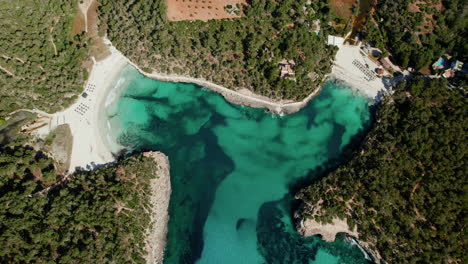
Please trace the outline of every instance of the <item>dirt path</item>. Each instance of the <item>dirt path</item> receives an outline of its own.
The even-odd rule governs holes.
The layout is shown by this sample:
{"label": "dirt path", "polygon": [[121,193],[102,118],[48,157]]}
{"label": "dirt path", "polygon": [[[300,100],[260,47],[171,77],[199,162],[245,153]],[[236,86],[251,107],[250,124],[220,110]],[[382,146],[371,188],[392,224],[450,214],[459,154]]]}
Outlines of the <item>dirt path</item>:
{"label": "dirt path", "polygon": [[16,76],[12,73],[6,69],[1,66],[0,65],[0,70],[4,71],[5,73],[13,77],[17,78],[17,76]]}
{"label": "dirt path", "polygon": [[79,4],[79,9],[82,13],[84,17],[85,25],[85,31],[88,32],[88,20],[87,16],[88,10],[91,6],[93,4],[94,0],[83,0],[82,3]]}
{"label": "dirt path", "polygon": [[52,33],[54,29],[55,24],[57,23],[60,18],[55,18],[55,19],[54,23],[50,29],[50,41],[54,50],[54,54],[56,57],[58,53],[57,52],[56,46],[53,39]]}
{"label": "dirt path", "polygon": [[[40,110],[21,109],[18,109],[14,111],[8,114],[8,115],[12,115],[16,113],[17,112],[21,111],[25,111],[38,114],[43,116],[48,117],[50,118],[54,116],[54,114],[50,114]],[[1,69],[1,65],[0,67]]]}
{"label": "dirt path", "polygon": [[0,70],[1,70],[6,73],[6,74],[11,76],[17,79],[23,79],[21,78],[20,78],[11,72],[6,69],[0,65]]}
{"label": "dirt path", "polygon": [[22,63],[23,65],[26,61],[18,57],[10,57],[4,54],[3,54],[0,56],[6,60],[11,60],[13,59],[18,61]]}

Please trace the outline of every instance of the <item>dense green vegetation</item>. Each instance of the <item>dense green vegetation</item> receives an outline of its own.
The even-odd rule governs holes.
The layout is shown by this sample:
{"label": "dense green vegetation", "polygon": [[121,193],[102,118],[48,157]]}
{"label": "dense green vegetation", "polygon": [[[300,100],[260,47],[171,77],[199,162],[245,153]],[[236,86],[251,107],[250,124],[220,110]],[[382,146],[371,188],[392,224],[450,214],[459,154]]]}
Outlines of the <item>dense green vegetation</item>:
{"label": "dense green vegetation", "polygon": [[83,35],[72,37],[73,17],[76,11],[77,1],[69,0],[52,1],[46,0],[26,0],[18,1],[0,0],[1,7],[0,12],[0,22],[2,29],[0,36],[0,117],[18,108],[40,108],[41,110],[53,112],[64,108],[75,99],[74,95],[81,91],[84,80],[84,69],[81,63],[86,56],[85,40]]}
{"label": "dense green vegetation", "polygon": [[[229,20],[167,22],[165,10],[165,0],[142,0],[117,1],[101,0],[100,13],[101,23],[106,25],[109,38],[117,48],[142,68],[151,68],[164,73],[182,74],[194,77],[202,77],[232,89],[247,88],[258,93],[275,98],[303,99],[320,85],[325,74],[330,71],[334,51],[333,47],[327,47],[325,38],[331,27],[322,22],[322,30],[319,35],[314,32],[314,20],[328,21],[330,10],[325,0],[311,1],[310,5],[306,4],[307,0],[294,0],[272,1],[268,0],[250,1],[249,6],[243,6],[244,18]],[[285,59],[295,61],[295,80],[280,77],[279,62]]]}
{"label": "dense green vegetation", "polygon": [[[348,219],[348,223],[352,226],[356,224],[361,235],[360,240],[371,242],[388,263],[462,263],[467,249],[466,244],[467,231],[465,227],[467,220],[467,152],[468,108],[464,98],[455,90],[448,90],[445,79],[436,79],[427,83],[418,78],[408,83],[402,83],[396,87],[394,96],[380,107],[376,114],[376,123],[366,138],[365,143],[350,162],[340,167],[334,172],[301,191],[297,196],[308,204],[318,204],[323,198],[321,214],[314,216],[318,221],[329,221],[334,216]],[[312,217],[306,205],[303,216]]]}
{"label": "dense green vegetation", "polygon": [[9,119],[3,122],[3,124],[0,123],[0,147],[1,145],[5,146],[20,145],[26,142],[28,138],[25,134],[19,133],[22,126],[30,122],[36,118],[36,114],[24,111],[19,111],[9,116]]}
{"label": "dense green vegetation", "polygon": [[37,192],[54,183],[60,178],[55,172],[51,160],[41,153],[28,148],[18,147],[0,147],[0,240],[2,244],[0,251],[0,263],[144,263],[144,233],[149,225],[149,201],[148,196],[151,192],[149,184],[149,180],[155,177],[157,168],[154,160],[141,155],[125,159],[115,166],[106,166],[93,171],[75,173],[67,183],[58,185],[45,194],[37,194]]}
{"label": "dense green vegetation", "polygon": [[367,40],[374,41],[377,47],[382,49],[387,48],[394,57],[397,63],[404,68],[409,67],[419,70],[434,62],[436,58],[447,52],[451,54],[460,60],[466,61],[468,52],[468,45],[466,42],[466,37],[468,33],[468,17],[464,11],[467,8],[465,0],[426,0],[422,1],[408,0],[394,0],[392,1],[378,1],[373,17],[367,21],[364,34]]}

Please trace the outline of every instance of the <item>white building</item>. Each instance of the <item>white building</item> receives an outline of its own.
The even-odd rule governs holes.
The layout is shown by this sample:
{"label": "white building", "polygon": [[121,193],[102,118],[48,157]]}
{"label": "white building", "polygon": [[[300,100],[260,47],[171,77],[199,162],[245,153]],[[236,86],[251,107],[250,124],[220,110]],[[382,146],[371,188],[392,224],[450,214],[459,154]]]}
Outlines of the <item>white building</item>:
{"label": "white building", "polygon": [[327,44],[329,45],[333,45],[339,47],[341,47],[342,46],[344,42],[344,38],[330,35],[328,36],[328,40]]}

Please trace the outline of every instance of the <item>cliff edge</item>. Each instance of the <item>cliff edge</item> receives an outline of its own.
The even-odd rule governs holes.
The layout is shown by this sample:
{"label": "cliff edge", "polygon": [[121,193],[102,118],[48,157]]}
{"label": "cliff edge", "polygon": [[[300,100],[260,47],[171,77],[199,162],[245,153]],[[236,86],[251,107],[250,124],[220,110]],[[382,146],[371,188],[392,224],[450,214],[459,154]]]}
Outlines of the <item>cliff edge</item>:
{"label": "cliff edge", "polygon": [[346,218],[342,219],[336,216],[331,219],[331,222],[323,223],[316,220],[315,217],[323,215],[321,204],[324,201],[320,200],[316,205],[305,204],[295,213],[296,225],[296,229],[298,233],[305,237],[320,235],[325,242],[334,242],[338,233],[344,233],[354,241],[361,249],[368,259],[376,263],[386,263],[378,252],[372,249],[372,243],[361,241],[359,241],[359,233],[356,225],[352,230],[349,226]]}

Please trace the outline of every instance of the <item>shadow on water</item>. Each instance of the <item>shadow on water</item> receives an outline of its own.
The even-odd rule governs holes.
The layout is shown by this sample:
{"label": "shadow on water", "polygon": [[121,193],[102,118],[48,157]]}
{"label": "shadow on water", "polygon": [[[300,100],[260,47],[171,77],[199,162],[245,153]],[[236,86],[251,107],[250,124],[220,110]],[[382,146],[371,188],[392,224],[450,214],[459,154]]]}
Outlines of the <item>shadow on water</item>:
{"label": "shadow on water", "polygon": [[[329,146],[328,150],[332,157],[334,156],[335,158],[330,159],[319,166],[309,171],[306,177],[299,178],[288,184],[288,193],[293,196],[298,193],[302,189],[313,184],[334,171],[340,166],[350,161],[359,150],[372,127],[375,123],[375,115],[378,105],[374,104],[369,107],[370,118],[364,125],[362,130],[352,137],[349,143],[340,150],[336,148],[335,144]],[[292,218],[294,214],[301,205],[302,201],[292,198],[291,197],[289,209],[290,207],[289,216]],[[338,129],[333,132],[337,134],[339,129]]]}
{"label": "shadow on water", "polygon": [[[303,188],[310,185],[319,180],[323,177],[336,170],[339,166],[348,162],[352,158],[354,153],[359,149],[363,142],[368,132],[371,128],[373,124],[373,121],[370,121],[365,124],[365,128],[358,133],[352,137],[350,143],[348,144],[341,150],[338,150],[339,144],[335,143],[330,143],[328,150],[330,154],[334,153],[335,158],[329,160],[325,162],[321,165],[313,169],[308,172],[306,177],[299,178],[290,183],[288,186],[289,193],[294,194],[298,192]],[[338,129],[333,132],[339,135],[339,129]]]}
{"label": "shadow on water", "polygon": [[[119,137],[119,141],[122,145],[135,146],[137,152],[156,150],[163,152],[169,158],[171,165],[170,169],[172,192],[169,209],[170,220],[169,224],[168,243],[165,253],[165,263],[193,263],[200,258],[203,247],[203,227],[213,202],[217,187],[234,169],[233,161],[225,154],[217,141],[217,137],[210,128],[204,128],[225,123],[225,119],[210,108],[213,113],[208,123],[194,135],[187,135],[182,126],[175,123],[160,119],[156,116],[152,116],[152,121],[147,127],[135,126],[135,129],[143,130],[149,133],[159,132],[160,143],[154,144],[154,138],[146,137],[135,137],[143,133],[132,131]],[[167,103],[167,99],[157,100],[153,98],[149,99],[140,96],[137,100],[155,103]],[[198,112],[183,112],[185,118],[190,117],[197,118]],[[179,116],[173,115],[167,120],[178,120]],[[177,164],[184,164],[184,166],[177,166]]]}
{"label": "shadow on water", "polygon": [[[249,239],[256,255],[262,256],[267,263],[307,263],[316,258],[319,251],[331,252],[344,250],[345,254],[356,254],[346,244],[321,242],[317,237],[304,238],[296,233],[293,226],[292,215],[297,203],[293,197],[297,191],[328,173],[341,163],[348,160],[352,151],[361,143],[366,130],[352,137],[350,143],[343,147],[350,137],[346,124],[354,131],[360,128],[364,119],[360,119],[365,107],[364,101],[355,104],[362,112],[353,108],[343,108],[348,102],[349,93],[335,95],[324,91],[314,105],[310,105],[299,113],[282,118],[268,115],[262,110],[229,105],[217,94],[204,92],[198,87],[185,86],[181,88],[177,84],[157,83],[153,81],[140,79],[141,87],[137,89],[128,89],[128,94],[123,95],[120,100],[125,101],[121,113],[125,128],[118,136],[118,143],[137,151],[159,150],[169,156],[172,191],[169,209],[170,218],[167,248],[165,254],[165,263],[194,263],[205,255],[204,248],[210,248],[212,256],[227,257],[221,242],[231,238],[240,251],[245,249],[244,239]],[[233,220],[227,232],[217,236],[220,229],[210,229],[209,235],[216,235],[207,238],[204,228],[217,227],[216,221]],[[217,190],[222,190],[220,197],[227,200],[220,203],[216,196]],[[357,112],[355,116],[348,116],[346,111]],[[204,263],[217,263],[213,258],[208,262],[206,257]],[[257,195],[249,197],[252,191],[258,191]],[[223,212],[231,204],[231,212]],[[345,263],[364,263],[359,260]],[[236,202],[241,202],[245,207],[237,206]],[[227,177],[235,173],[235,179]],[[239,255],[232,255],[231,258],[237,259]],[[353,122],[347,122],[347,118],[352,118]],[[254,200],[254,196],[264,200]],[[228,218],[220,218],[220,213]],[[240,208],[246,211],[235,211]],[[363,127],[369,127],[370,122]]]}
{"label": "shadow on water", "polygon": [[[305,264],[315,260],[319,249],[333,255],[335,251],[340,253],[343,263],[371,263],[345,241],[344,236],[337,236],[335,243],[329,243],[322,241],[319,236],[310,237],[306,238],[295,232],[294,214],[301,205],[301,201],[294,198],[295,194],[305,187],[311,185],[335,170],[341,165],[349,161],[362,144],[373,123],[375,110],[375,105],[370,108],[372,118],[365,124],[363,129],[357,134],[353,136],[350,142],[341,150],[339,150],[339,143],[334,143],[328,147],[328,151],[331,156],[336,158],[331,159],[314,169],[309,171],[306,176],[295,180],[288,185],[288,193],[281,200],[268,202],[264,203],[258,213],[257,233],[258,245],[259,251],[265,259],[265,262],[271,264],[289,263],[293,264],[298,263]],[[339,135],[343,133],[343,128],[338,128],[334,130],[335,136]],[[275,244],[270,242],[275,240]]]}
{"label": "shadow on water", "polygon": [[324,259],[320,257],[320,251],[324,254],[340,256],[340,263],[367,264],[372,262],[362,257],[362,253],[346,241],[343,236],[338,236],[334,243],[324,242],[319,236],[315,236],[306,238],[298,234],[294,229],[294,225],[289,221],[290,201],[294,198],[288,194],[282,199],[278,201],[267,202],[261,206],[258,216],[258,223],[256,228],[257,234],[259,252],[263,255],[266,264],[281,264],[285,263],[292,264],[308,264],[312,261],[318,261],[321,263],[328,263]]}

